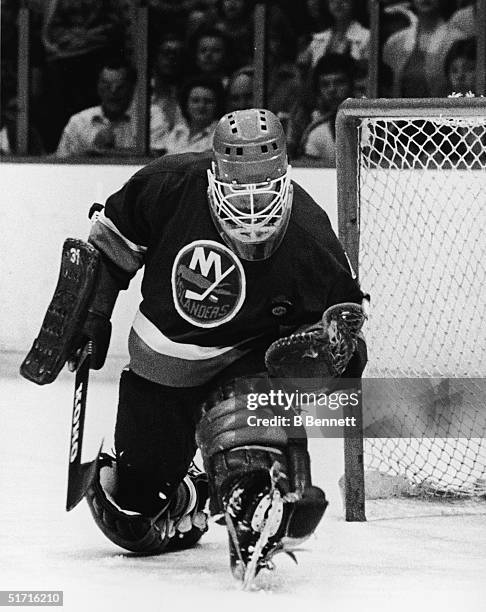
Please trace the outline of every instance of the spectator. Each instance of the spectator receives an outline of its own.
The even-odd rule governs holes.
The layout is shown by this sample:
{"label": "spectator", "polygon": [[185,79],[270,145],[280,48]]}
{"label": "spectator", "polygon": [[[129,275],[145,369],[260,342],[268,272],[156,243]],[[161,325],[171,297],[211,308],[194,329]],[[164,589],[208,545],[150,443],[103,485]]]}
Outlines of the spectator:
{"label": "spectator", "polygon": [[253,86],[254,74],[254,70],[253,66],[246,66],[235,71],[230,78],[227,88],[227,108],[226,112],[231,112],[237,110],[243,110],[253,108],[254,104],[254,90]]}
{"label": "spectator", "polygon": [[[466,122],[452,126],[446,122],[433,129],[426,131],[427,141],[424,137],[419,141],[423,150],[422,156],[424,164],[432,159],[437,166],[448,164],[460,165],[465,168],[474,163],[484,155],[485,145],[484,130],[482,126],[468,126]],[[454,42],[450,48],[445,60],[445,72],[448,84],[449,93],[451,97],[473,94],[475,90],[476,64],[477,52],[475,36],[467,39],[460,39]],[[418,135],[414,135],[415,140],[418,140]]]}
{"label": "spectator", "polygon": [[331,21],[327,6],[327,0],[306,0],[303,7],[295,6],[291,16],[298,32],[298,52],[299,58],[305,53],[314,35],[329,28]]}
{"label": "spectator", "polygon": [[152,72],[152,104],[159,107],[162,119],[166,126],[167,133],[173,129],[183,118],[178,101],[178,90],[181,78],[184,46],[184,35],[174,31],[163,33],[153,53]]}
{"label": "spectator", "polygon": [[253,58],[253,2],[250,0],[218,0],[218,6],[219,18],[216,23],[216,27],[225,33],[228,38],[232,40],[232,65],[234,69],[239,68],[252,62]]}
{"label": "spectator", "polygon": [[198,0],[193,3],[187,14],[186,24],[187,40],[190,40],[195,35],[197,31],[203,28],[213,27],[219,17],[218,11],[216,6],[217,0]]}
{"label": "spectator", "polygon": [[196,31],[196,32],[188,43],[188,63],[186,73],[188,77],[204,76],[212,79],[216,79],[220,80],[223,86],[226,86],[230,72],[230,68],[231,54],[229,41],[224,33],[217,29],[204,27]]}
{"label": "spectator", "polygon": [[464,36],[459,31],[450,27],[446,20],[446,0],[413,0],[413,8],[417,18],[409,27],[392,34],[385,44],[383,50],[383,61],[392,69],[394,78],[393,95],[400,97],[419,97],[442,96],[447,94],[447,83],[444,70],[444,62],[448,49],[454,41]]}
{"label": "spectator", "polygon": [[368,55],[369,39],[370,34],[369,29],[364,27],[358,20],[359,0],[327,0],[327,6],[331,19],[331,26],[323,31],[315,34],[302,60],[304,71],[308,71],[309,66],[314,67],[320,58],[329,53],[349,55],[355,61],[367,59]]}
{"label": "spectator", "polygon": [[286,16],[274,6],[269,13],[267,39],[267,57],[268,69],[267,76],[266,107],[278,116],[286,130],[291,109],[295,101],[300,97],[302,89],[302,81],[299,69],[295,61],[297,46],[296,37]]}
{"label": "spectator", "polygon": [[0,155],[10,155],[11,153],[8,132],[7,127],[2,123],[0,126]]}
{"label": "spectator", "polygon": [[[0,155],[11,155],[17,153],[17,99],[15,96],[7,97],[2,95],[2,99],[0,103]],[[40,135],[36,127],[31,123],[28,130],[28,154],[41,156],[45,153]]]}
{"label": "spectator", "polygon": [[214,130],[220,118],[224,113],[224,90],[219,80],[201,76],[188,80],[181,90],[180,105],[185,120],[178,124],[174,128],[163,140],[163,146],[167,154],[190,152],[200,152],[211,149]]}
{"label": "spectator", "polygon": [[[72,116],[65,127],[55,155],[61,158],[86,155],[123,156],[135,154],[137,122],[136,113],[131,106],[136,79],[136,73],[130,65],[120,61],[108,61],[101,69],[98,80],[98,90],[100,105],[88,108]],[[158,108],[152,105],[151,112],[150,140],[152,150],[162,149],[162,137],[165,132]]]}
{"label": "spectator", "polygon": [[412,22],[416,21],[416,16],[414,12],[410,10],[408,2],[394,2],[384,7],[381,17],[380,24],[380,36],[381,44],[385,43],[391,35],[400,30],[409,27]]}
{"label": "spectator", "polygon": [[445,72],[448,84],[448,94],[459,93],[465,94],[470,93],[474,93],[476,88],[476,70],[477,50],[475,38],[469,38],[456,40],[450,48],[445,60]]}
{"label": "spectator", "polygon": [[16,98],[12,97],[8,98],[7,92],[2,92],[2,98],[0,104],[0,155],[9,155],[14,154],[16,137]]}
{"label": "spectator", "polygon": [[476,9],[476,0],[470,0],[466,3],[460,3],[463,5],[453,13],[449,21],[450,27],[461,31],[465,37],[472,37],[478,34],[477,28]]}
{"label": "spectator", "polygon": [[0,155],[9,155],[13,153],[16,134],[15,124],[16,118],[16,97],[9,97],[8,90],[2,90],[0,101]]}
{"label": "spectator", "polygon": [[312,73],[312,90],[316,103],[315,108],[311,114],[311,119],[301,138],[298,152],[305,157],[319,160],[325,167],[334,167],[336,159],[335,123],[338,107],[342,102],[353,94],[353,83],[354,63],[351,58],[338,54],[329,54],[319,60]]}
{"label": "spectator", "polygon": [[48,0],[45,7],[43,29],[43,42],[46,54],[46,89],[48,93],[46,104],[46,115],[49,119],[50,140],[48,144],[49,148],[55,148],[64,124],[70,116],[97,103],[97,78],[100,69],[107,56],[120,52],[124,45],[125,25],[115,0]]}

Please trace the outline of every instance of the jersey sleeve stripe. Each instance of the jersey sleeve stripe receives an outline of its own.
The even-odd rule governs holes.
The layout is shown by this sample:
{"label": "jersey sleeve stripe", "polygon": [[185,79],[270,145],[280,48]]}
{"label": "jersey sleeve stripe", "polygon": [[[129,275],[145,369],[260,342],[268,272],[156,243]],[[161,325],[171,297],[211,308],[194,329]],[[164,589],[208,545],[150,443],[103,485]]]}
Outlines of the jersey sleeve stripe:
{"label": "jersey sleeve stripe", "polygon": [[90,232],[89,241],[93,244],[112,261],[112,262],[131,276],[135,274],[144,264],[144,251],[131,249],[119,233],[114,231],[106,224],[98,220],[93,225]]}
{"label": "jersey sleeve stripe", "polygon": [[97,221],[105,226],[114,233],[133,251],[141,253],[145,253],[148,248],[134,243],[124,236],[116,226],[104,213],[103,210],[98,217]]}

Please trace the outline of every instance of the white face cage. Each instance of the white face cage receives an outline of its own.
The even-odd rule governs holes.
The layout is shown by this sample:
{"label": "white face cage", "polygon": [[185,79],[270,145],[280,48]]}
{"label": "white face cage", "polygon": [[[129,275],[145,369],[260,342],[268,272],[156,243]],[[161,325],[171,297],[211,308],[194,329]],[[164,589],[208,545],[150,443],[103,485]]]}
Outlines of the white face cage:
{"label": "white face cage", "polygon": [[[212,169],[208,171],[208,192],[212,215],[223,236],[238,253],[246,259],[262,259],[268,257],[278,245],[286,229],[288,223],[292,201],[292,191],[290,177],[290,165],[282,176],[278,178],[259,183],[247,183],[243,184],[223,182],[216,178],[214,163]],[[259,249],[260,256],[252,255],[251,249],[244,247],[256,246],[263,243],[268,243],[268,248]]]}

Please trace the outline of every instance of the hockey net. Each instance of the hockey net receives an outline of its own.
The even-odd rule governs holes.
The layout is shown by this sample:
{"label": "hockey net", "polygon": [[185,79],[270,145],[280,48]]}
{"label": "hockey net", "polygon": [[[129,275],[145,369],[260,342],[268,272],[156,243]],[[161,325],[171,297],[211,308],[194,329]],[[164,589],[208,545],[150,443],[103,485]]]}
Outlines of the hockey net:
{"label": "hockey net", "polygon": [[484,388],[486,365],[486,101],[479,99],[395,101],[389,108],[383,101],[350,101],[338,120],[338,187],[340,236],[357,269],[362,288],[371,294],[371,311],[365,333],[369,349],[369,361],[365,374],[382,393],[367,393],[367,380],[363,380],[363,457],[365,498],[397,497],[457,500],[486,498],[486,409]]}

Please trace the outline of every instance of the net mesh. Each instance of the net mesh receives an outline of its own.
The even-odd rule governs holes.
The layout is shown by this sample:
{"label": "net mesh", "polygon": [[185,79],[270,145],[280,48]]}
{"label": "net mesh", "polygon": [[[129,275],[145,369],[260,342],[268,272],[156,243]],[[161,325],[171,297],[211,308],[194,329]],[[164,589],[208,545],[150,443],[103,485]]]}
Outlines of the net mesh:
{"label": "net mesh", "polygon": [[373,437],[365,438],[365,465],[368,482],[395,474],[402,483],[397,490],[412,495],[455,497],[486,496],[486,425],[483,384],[486,371],[486,158],[486,117],[452,117],[365,118],[359,128],[358,202],[359,208],[359,271],[362,288],[372,294],[372,305],[365,333],[370,351],[366,377],[401,379],[405,399],[407,386],[419,378],[428,389],[425,395],[410,394],[418,401],[407,400],[394,414],[373,414],[374,406],[364,403],[365,420],[373,421]]}

